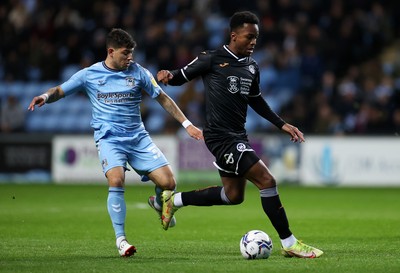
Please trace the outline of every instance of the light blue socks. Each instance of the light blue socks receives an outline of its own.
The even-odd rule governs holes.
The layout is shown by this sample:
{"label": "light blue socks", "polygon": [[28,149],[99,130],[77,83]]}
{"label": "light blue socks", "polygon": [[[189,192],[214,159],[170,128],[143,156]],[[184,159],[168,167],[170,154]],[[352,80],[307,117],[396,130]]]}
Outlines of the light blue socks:
{"label": "light blue socks", "polygon": [[126,206],[124,198],[124,188],[120,187],[109,187],[109,192],[107,202],[107,207],[115,233],[117,239],[118,237],[125,236],[125,232],[124,225],[125,227],[126,210]]}

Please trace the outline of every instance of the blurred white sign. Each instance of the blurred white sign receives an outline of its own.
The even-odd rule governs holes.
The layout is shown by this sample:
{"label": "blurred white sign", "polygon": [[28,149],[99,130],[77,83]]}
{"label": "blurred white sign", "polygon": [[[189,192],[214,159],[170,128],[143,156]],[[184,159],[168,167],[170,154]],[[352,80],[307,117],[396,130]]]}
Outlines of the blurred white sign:
{"label": "blurred white sign", "polygon": [[331,184],[335,185],[358,186],[400,186],[400,139],[397,137],[369,137],[328,137],[308,137],[306,142],[301,144],[301,152],[300,179],[303,185],[327,185]]}

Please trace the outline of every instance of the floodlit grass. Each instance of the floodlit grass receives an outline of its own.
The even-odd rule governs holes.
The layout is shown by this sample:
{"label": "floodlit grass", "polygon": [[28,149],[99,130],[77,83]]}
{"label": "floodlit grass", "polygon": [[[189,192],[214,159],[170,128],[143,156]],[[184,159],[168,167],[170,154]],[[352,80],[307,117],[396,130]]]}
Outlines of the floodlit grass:
{"label": "floodlit grass", "polygon": [[[320,259],[288,259],[280,255],[278,237],[262,210],[257,189],[252,185],[248,184],[245,203],[229,207],[186,207],[177,212],[177,226],[167,231],[162,229],[155,213],[147,205],[147,197],[153,193],[153,188],[144,186],[127,186],[126,197],[128,210],[126,231],[129,241],[137,247],[139,253],[129,258],[120,258],[115,247],[113,230],[106,209],[107,186],[15,185],[0,185],[0,272],[145,272],[203,273],[218,272],[268,272],[400,272],[399,248],[400,244],[400,188],[309,188],[281,186],[279,190],[289,218],[292,230],[297,237],[307,243],[322,249],[325,253]],[[245,232],[252,229],[262,229],[270,235],[274,243],[273,255],[267,260],[244,260],[239,253],[239,240]],[[179,190],[196,189],[199,185],[179,183]]]}

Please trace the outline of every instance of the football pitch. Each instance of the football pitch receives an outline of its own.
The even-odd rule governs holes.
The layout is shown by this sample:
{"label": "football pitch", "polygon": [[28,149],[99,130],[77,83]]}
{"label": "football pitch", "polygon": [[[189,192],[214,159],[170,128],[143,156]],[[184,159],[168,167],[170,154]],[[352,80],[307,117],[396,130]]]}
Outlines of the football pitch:
{"label": "football pitch", "polygon": [[[107,186],[0,184],[0,272],[137,272],[150,273],[154,272],[195,273],[226,272],[342,272],[400,272],[400,188],[309,188],[293,186],[280,186],[279,191],[289,219],[291,228],[297,238],[324,251],[324,255],[317,259],[284,258],[280,253],[279,239],[262,210],[257,189],[251,184],[247,185],[245,203],[236,206],[202,207],[184,207],[176,213],[177,226],[166,231],[162,229],[156,213],[147,206],[147,197],[153,194],[153,186],[128,186],[126,190],[127,214],[126,230],[129,241],[137,247],[138,252],[130,258],[120,258],[116,249],[113,231],[106,208]],[[261,229],[271,236],[274,246],[271,256],[265,260],[243,260],[239,250],[239,242],[242,235],[252,229]],[[178,190],[192,190],[201,185],[179,183]]]}

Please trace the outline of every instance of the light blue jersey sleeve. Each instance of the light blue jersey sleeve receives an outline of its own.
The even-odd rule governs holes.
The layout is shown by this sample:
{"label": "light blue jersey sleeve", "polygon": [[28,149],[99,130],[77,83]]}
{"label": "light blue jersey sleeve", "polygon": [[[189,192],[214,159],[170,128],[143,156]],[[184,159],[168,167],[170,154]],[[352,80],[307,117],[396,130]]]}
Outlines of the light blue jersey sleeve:
{"label": "light blue jersey sleeve", "polygon": [[87,69],[82,69],[74,74],[70,79],[65,82],[60,86],[63,91],[64,91],[65,96],[67,96],[74,93],[78,91],[84,91],[85,78],[86,76]]}
{"label": "light blue jersey sleeve", "polygon": [[163,91],[157,83],[153,76],[148,70],[136,63],[131,63],[127,69],[123,71],[114,70],[107,67],[104,62],[99,62],[74,74],[71,78],[62,84],[61,87],[66,96],[81,90],[85,91],[92,105],[92,120],[91,125],[94,130],[95,141],[107,135],[124,136],[133,136],[145,130],[141,117],[140,106],[142,99],[142,89],[153,99],[157,97]]}
{"label": "light blue jersey sleeve", "polygon": [[160,87],[157,83],[153,75],[145,68],[139,65],[138,65],[142,70],[143,76],[142,74],[143,84],[144,82],[143,88],[152,98],[156,98],[161,92],[162,91]]}

